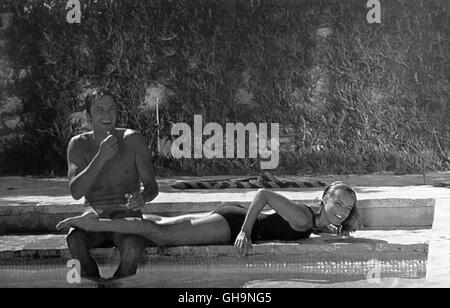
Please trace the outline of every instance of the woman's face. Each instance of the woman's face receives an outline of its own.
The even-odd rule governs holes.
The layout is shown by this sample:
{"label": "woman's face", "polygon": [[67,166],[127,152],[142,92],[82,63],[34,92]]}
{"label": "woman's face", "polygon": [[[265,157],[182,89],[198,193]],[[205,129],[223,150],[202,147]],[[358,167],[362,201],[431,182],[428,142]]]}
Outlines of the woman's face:
{"label": "woman's face", "polygon": [[355,202],[355,197],[350,193],[344,190],[345,189],[335,188],[328,195],[324,200],[324,211],[328,219],[333,225],[338,226],[342,224],[348,217],[352,209]]}

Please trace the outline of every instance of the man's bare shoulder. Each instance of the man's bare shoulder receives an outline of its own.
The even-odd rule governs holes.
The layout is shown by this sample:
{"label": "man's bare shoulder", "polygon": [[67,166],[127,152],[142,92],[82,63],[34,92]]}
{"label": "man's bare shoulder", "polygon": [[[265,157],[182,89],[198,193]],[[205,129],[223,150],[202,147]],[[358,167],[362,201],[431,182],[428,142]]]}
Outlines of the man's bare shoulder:
{"label": "man's bare shoulder", "polygon": [[140,143],[144,142],[145,144],[145,139],[142,134],[138,131],[131,129],[121,129],[123,134],[123,137],[126,142],[135,143]]}
{"label": "man's bare shoulder", "polygon": [[70,147],[76,147],[76,148],[88,146],[87,145],[91,142],[92,138],[92,132],[86,132],[72,137],[69,143]]}

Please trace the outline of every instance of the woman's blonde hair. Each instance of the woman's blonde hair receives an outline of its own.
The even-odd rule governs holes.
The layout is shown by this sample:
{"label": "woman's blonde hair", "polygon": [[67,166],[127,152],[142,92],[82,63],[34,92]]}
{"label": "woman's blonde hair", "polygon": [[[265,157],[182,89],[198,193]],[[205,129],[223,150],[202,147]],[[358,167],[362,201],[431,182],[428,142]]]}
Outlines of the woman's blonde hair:
{"label": "woman's blonde hair", "polygon": [[355,201],[348,217],[343,221],[341,225],[342,227],[341,232],[349,233],[356,231],[362,227],[361,216],[359,209],[357,206],[357,196],[355,191],[349,186],[340,181],[331,184],[327,186],[323,194],[320,208],[319,213],[323,210],[324,205],[324,201],[328,196],[332,192],[337,189],[342,189],[347,192],[354,196]]}

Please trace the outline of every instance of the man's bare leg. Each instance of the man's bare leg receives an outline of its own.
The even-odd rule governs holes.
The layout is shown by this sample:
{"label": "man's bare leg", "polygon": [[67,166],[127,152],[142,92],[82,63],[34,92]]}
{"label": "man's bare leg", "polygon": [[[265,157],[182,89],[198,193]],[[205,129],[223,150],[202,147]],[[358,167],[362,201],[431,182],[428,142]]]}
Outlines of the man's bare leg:
{"label": "man's bare leg", "polygon": [[139,263],[142,258],[143,253],[148,242],[145,238],[133,235],[129,235],[114,233],[113,236],[113,241],[115,245],[118,249],[120,253],[121,260],[119,266],[114,274],[114,278],[121,278],[130,276],[136,274]]}
{"label": "man's bare leg", "polygon": [[97,279],[101,278],[98,266],[91,256],[90,251],[90,247],[99,245],[106,240],[107,237],[105,233],[89,233],[83,230],[77,229],[71,229],[67,237],[67,242],[70,253],[73,259],[77,259],[80,263],[81,269],[81,277],[88,278]]}

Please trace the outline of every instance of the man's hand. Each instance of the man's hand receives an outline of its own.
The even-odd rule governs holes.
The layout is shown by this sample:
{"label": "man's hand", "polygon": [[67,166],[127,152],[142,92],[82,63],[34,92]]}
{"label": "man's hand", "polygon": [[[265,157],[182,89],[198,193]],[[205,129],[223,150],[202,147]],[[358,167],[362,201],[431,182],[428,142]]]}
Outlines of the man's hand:
{"label": "man's hand", "polygon": [[108,136],[100,143],[99,154],[100,157],[106,161],[107,161],[114,157],[118,150],[118,142],[116,137],[109,132],[108,131]]}
{"label": "man's hand", "polygon": [[128,200],[128,202],[126,205],[127,208],[133,210],[138,210],[142,209],[145,205],[145,201],[143,195],[138,191],[131,194],[127,194],[125,195]]}
{"label": "man's hand", "polygon": [[238,234],[238,235],[235,241],[234,246],[236,247],[238,255],[242,257],[247,255],[249,251],[250,251],[252,247],[252,243],[250,238],[247,236],[246,232],[242,231]]}

